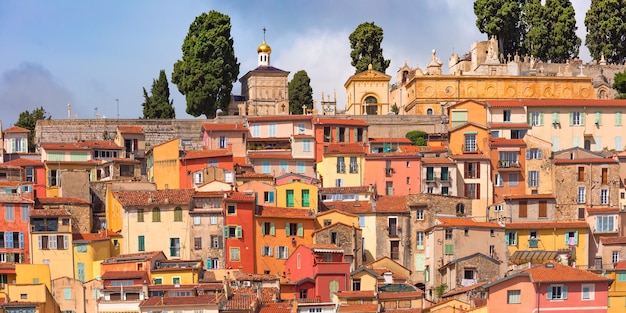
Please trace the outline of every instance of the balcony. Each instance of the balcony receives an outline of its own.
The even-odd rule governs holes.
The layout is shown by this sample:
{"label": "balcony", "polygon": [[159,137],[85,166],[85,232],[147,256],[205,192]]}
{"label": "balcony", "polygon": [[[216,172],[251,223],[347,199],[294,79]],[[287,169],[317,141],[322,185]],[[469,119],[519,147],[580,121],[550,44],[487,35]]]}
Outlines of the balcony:
{"label": "balcony", "polygon": [[522,169],[518,160],[499,160],[497,164],[499,171],[519,171]]}
{"label": "balcony", "polygon": [[398,225],[397,227],[391,226],[386,228],[388,232],[388,236],[391,237],[399,237],[399,233],[401,232],[401,229]]}
{"label": "balcony", "polygon": [[528,247],[531,248],[538,248],[538,239],[534,239],[532,238],[528,240]]}
{"label": "balcony", "polygon": [[386,178],[387,177],[391,177],[394,172],[395,172],[393,168],[389,167],[384,169],[385,173]]}

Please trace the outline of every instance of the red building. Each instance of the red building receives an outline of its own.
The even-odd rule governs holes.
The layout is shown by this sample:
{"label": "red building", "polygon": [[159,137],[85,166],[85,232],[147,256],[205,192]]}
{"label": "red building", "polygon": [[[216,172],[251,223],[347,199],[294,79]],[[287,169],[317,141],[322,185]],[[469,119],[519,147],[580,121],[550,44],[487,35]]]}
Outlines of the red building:
{"label": "red building", "polygon": [[330,118],[314,118],[313,121],[314,127],[315,147],[316,151],[315,155],[316,159],[315,162],[318,163],[322,161],[324,154],[328,149],[329,145],[337,143],[362,143],[364,146],[368,144],[367,133],[368,125],[365,121],[361,120]]}
{"label": "red building", "polygon": [[240,269],[246,273],[254,273],[255,260],[254,227],[254,215],[256,199],[254,195],[249,195],[238,192],[232,192],[224,200],[224,242],[225,268],[230,269]]}
{"label": "red building", "polygon": [[46,170],[42,161],[24,158],[18,158],[1,164],[2,167],[9,167],[19,171],[18,175],[21,182],[25,185],[27,184],[32,185],[32,199],[39,197],[45,197],[46,193]]}
{"label": "red building", "polygon": [[338,291],[345,291],[350,290],[350,263],[345,261],[343,249],[333,244],[307,244],[303,245],[299,245],[289,257],[285,263],[285,267],[287,272],[287,283],[294,283],[295,287],[296,297],[300,299],[319,297],[321,302],[330,302],[334,293]]}
{"label": "red building", "polygon": [[221,180],[228,183],[234,183],[233,159],[232,146],[230,145],[225,149],[203,150],[186,151],[181,159],[179,175],[180,179],[180,188],[191,188],[213,180]]}

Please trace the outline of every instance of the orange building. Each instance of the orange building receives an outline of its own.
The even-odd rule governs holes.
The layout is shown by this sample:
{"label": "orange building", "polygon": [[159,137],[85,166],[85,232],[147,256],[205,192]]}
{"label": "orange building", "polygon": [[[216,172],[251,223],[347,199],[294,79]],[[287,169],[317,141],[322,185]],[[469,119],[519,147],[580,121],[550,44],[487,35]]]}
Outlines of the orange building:
{"label": "orange building", "polygon": [[295,208],[282,208],[270,206],[259,206],[255,216],[255,273],[262,274],[283,275],[285,271],[285,261],[298,245],[305,244],[311,244],[315,227],[315,218],[309,211]]}

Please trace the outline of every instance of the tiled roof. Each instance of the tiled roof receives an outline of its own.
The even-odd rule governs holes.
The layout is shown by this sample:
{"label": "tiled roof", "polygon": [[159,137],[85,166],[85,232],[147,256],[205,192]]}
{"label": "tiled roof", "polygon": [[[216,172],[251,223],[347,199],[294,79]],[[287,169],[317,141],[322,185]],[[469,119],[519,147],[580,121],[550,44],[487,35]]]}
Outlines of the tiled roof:
{"label": "tiled roof", "polygon": [[31,209],[29,213],[30,217],[46,217],[51,216],[49,217],[64,216],[71,216],[70,212],[66,209]]}
{"label": "tiled roof", "polygon": [[[585,281],[594,282],[608,282],[612,280],[588,271],[578,269],[555,262],[549,262],[549,263],[538,265],[524,271],[525,272],[530,274],[533,282],[538,283],[576,282],[587,282]],[[553,265],[549,268],[549,264]]]}
{"label": "tiled roof", "polygon": [[102,274],[101,278],[104,280],[108,280],[129,279],[136,278],[138,279],[143,278],[147,278],[148,276],[147,272],[145,271],[107,271]]}
{"label": "tiled roof", "polygon": [[234,296],[223,304],[219,311],[226,310],[249,310],[256,301],[256,297],[252,295],[242,295],[240,296]]}
{"label": "tiled roof", "polygon": [[317,216],[318,217],[320,217],[329,214],[334,213],[338,213],[349,216],[353,217],[357,217],[357,215],[347,212],[335,209],[331,209],[326,211],[318,213]]}
{"label": "tiled roof", "polygon": [[480,283],[472,285],[459,288],[453,289],[445,293],[442,297],[446,297],[455,295],[459,294],[464,293],[466,292],[482,286],[486,284],[486,282],[481,282],[483,283]]}
{"label": "tiled roof", "polygon": [[173,297],[160,297],[156,296],[150,297],[140,303],[139,307],[158,307],[174,305],[195,305],[212,304],[217,305],[216,300],[216,295],[202,294],[204,295],[197,295],[190,297],[181,296]]}
{"label": "tiled roof", "polygon": [[600,240],[602,244],[607,245],[619,245],[626,244],[626,237],[601,237]]}
{"label": "tiled roof", "polygon": [[0,186],[7,187],[15,187],[21,184],[21,182],[17,181],[0,181]]}
{"label": "tiled roof", "polygon": [[291,313],[292,309],[292,305],[288,302],[282,302],[280,303],[267,303],[263,305],[260,309],[259,313]]}
{"label": "tiled roof", "polygon": [[562,228],[587,228],[590,226],[584,221],[562,221],[564,222],[554,221],[539,222],[516,222],[506,223],[505,228],[508,229],[539,229]]}
{"label": "tiled roof", "polygon": [[195,189],[166,189],[164,190],[140,191],[122,191],[114,192],[113,194],[120,202],[124,206],[147,206],[170,205],[188,205]]}
{"label": "tiled roof", "polygon": [[202,124],[202,128],[206,131],[249,131],[243,123],[209,123],[207,122]]}
{"label": "tiled roof", "polygon": [[441,223],[435,226],[442,226],[447,227],[447,226],[470,227],[478,227],[499,228],[503,228],[501,225],[495,222],[478,222],[472,218],[464,217],[437,217],[437,220]]}
{"label": "tiled roof", "polygon": [[114,256],[104,260],[102,264],[115,264],[132,262],[136,262],[147,261],[163,253],[162,251],[149,251],[147,252],[143,252],[128,254],[122,254]]}
{"label": "tiled roof", "polygon": [[588,99],[522,99],[520,100],[488,100],[487,103],[492,107],[521,107],[525,106],[538,107],[626,107],[626,100],[610,100]]}
{"label": "tiled roof", "polygon": [[454,160],[489,160],[489,157],[486,156],[482,154],[478,153],[473,154],[469,153],[470,154],[463,154],[451,155],[450,158],[452,158]]}
{"label": "tiled roof", "polygon": [[353,298],[357,297],[359,298],[370,297],[374,297],[376,296],[374,291],[373,290],[370,290],[366,291],[340,291],[335,294],[339,297]]}
{"label": "tiled roof", "polygon": [[491,145],[495,147],[500,146],[517,146],[521,147],[526,146],[526,144],[523,139],[517,139],[497,138],[492,138],[491,141]]}
{"label": "tiled roof", "polygon": [[[278,287],[261,287],[261,303],[273,303],[277,301],[280,297],[280,293]],[[244,287],[238,288],[233,290],[234,297],[241,296],[246,296],[254,298],[257,298],[258,294],[254,287]],[[277,279],[279,278],[274,278]]]}
{"label": "tiled roof", "polygon": [[77,198],[73,197],[50,197],[46,198],[37,198],[37,200],[40,204],[45,205],[52,205],[65,204],[69,205],[74,204],[91,204],[91,202],[87,200]]}
{"label": "tiled roof", "polygon": [[407,138],[401,137],[403,138],[388,138],[382,137],[384,138],[368,138],[368,141],[371,143],[405,143],[410,144],[413,142]]}
{"label": "tiled roof", "polygon": [[423,164],[456,164],[454,161],[446,157],[424,157],[421,159],[422,163]]}
{"label": "tiled roof", "polygon": [[368,126],[368,123],[362,120],[351,119],[329,118],[315,118],[317,119],[313,119],[314,124],[333,125],[345,125],[364,126]]}
{"label": "tiled roof", "polygon": [[277,280],[280,278],[276,275],[266,274],[259,274],[245,273],[241,271],[235,271],[234,270],[233,275],[237,280],[243,281],[247,280],[252,281],[272,281]]}
{"label": "tiled roof", "polygon": [[343,249],[334,244],[302,244],[302,246],[314,251],[314,252],[318,250],[325,250],[337,252],[343,252]]}
{"label": "tiled roof", "polygon": [[594,207],[592,208],[586,208],[586,211],[589,213],[616,213],[620,211],[619,207]]}
{"label": "tiled roof", "polygon": [[116,144],[115,142],[111,141],[106,141],[102,140],[104,141],[81,141],[77,142],[77,145],[82,147],[94,149],[94,148],[105,149],[121,150],[124,148],[123,147]]}
{"label": "tiled roof", "polygon": [[14,126],[4,130],[4,133],[30,133],[30,130],[18,126]]}
{"label": "tiled roof", "polygon": [[288,121],[286,122],[293,121],[308,121],[312,120],[312,116],[308,115],[272,115],[270,116],[248,116],[247,118],[248,122],[260,122],[267,121],[271,122],[276,121]]}
{"label": "tiled roof", "polygon": [[422,313],[422,309],[420,308],[409,308],[407,309],[385,309],[384,312],[387,313]]}
{"label": "tiled roof", "polygon": [[228,149],[216,149],[212,150],[198,150],[186,151],[184,157],[181,158],[187,160],[193,159],[208,158],[214,157],[231,156],[232,156],[232,152],[228,151]]}
{"label": "tiled roof", "polygon": [[245,172],[241,174],[240,174],[235,175],[240,178],[262,178],[273,179],[274,177],[274,176],[270,174],[251,172]]}
{"label": "tiled roof", "polygon": [[67,150],[65,151],[72,150],[86,150],[85,147],[80,146],[75,143],[42,143],[41,145],[40,143],[40,147],[45,150]]}
{"label": "tiled roof", "polygon": [[349,312],[353,313],[360,312],[378,312],[379,306],[378,304],[343,304],[339,306],[339,308],[338,312]]}
{"label": "tiled roof", "polygon": [[259,206],[256,216],[261,217],[287,218],[302,219],[315,219],[313,212],[307,209],[287,208],[268,206]]}
{"label": "tiled roof", "polygon": [[366,213],[372,213],[372,208],[371,203],[368,201],[326,201],[321,204],[330,209],[334,209],[345,212],[353,214]]}
{"label": "tiled roof", "polygon": [[367,151],[364,145],[360,143],[332,143],[334,144],[329,144],[327,150],[324,154],[344,154],[342,153],[350,154],[354,154],[358,153],[363,154]]}
{"label": "tiled roof", "polygon": [[22,167],[25,166],[34,166],[32,167],[39,166],[43,166],[43,162],[39,160],[35,160],[24,158],[18,158],[8,161],[4,162],[3,164],[7,165],[18,166]]}
{"label": "tiled roof", "polygon": [[403,213],[408,212],[407,203],[407,196],[379,196],[376,202],[376,212],[393,213]]}
{"label": "tiled roof", "polygon": [[233,192],[229,194],[227,198],[225,198],[225,201],[255,201],[255,196],[251,195],[251,196],[246,195],[245,193],[239,192]]}
{"label": "tiled roof", "polygon": [[404,279],[409,278],[399,273],[393,271],[387,268],[382,268],[378,267],[376,268],[372,268],[372,272],[373,271],[377,274],[379,279],[382,279],[384,274],[389,272],[391,273],[393,278],[396,279]]}
{"label": "tiled roof", "polygon": [[107,230],[106,233],[83,233],[85,234],[76,233],[72,234],[72,237],[74,242],[81,241],[96,241],[109,240],[110,237],[116,237],[121,236],[121,235],[115,232]]}
{"label": "tiled roof", "polygon": [[418,298],[422,296],[423,292],[421,290],[417,290],[415,291],[395,292],[380,292],[378,295],[379,299],[386,299],[405,298]]}
{"label": "tiled roof", "polygon": [[322,194],[345,194],[364,193],[369,191],[371,189],[367,186],[356,186],[352,187],[331,187],[319,188],[319,193]]}
{"label": "tiled roof", "polygon": [[124,133],[131,134],[129,133],[138,134],[143,134],[143,130],[142,126],[125,126],[121,125],[123,126],[118,126],[118,131],[119,129],[120,133]]}
{"label": "tiled roof", "polygon": [[529,194],[525,195],[521,194],[522,195],[505,195],[504,197],[505,201],[507,199],[554,199],[554,195],[550,194]]}
{"label": "tiled roof", "polygon": [[405,152],[398,152],[376,153],[368,153],[366,157],[368,159],[375,159],[379,158],[386,159],[401,159],[399,158],[408,159],[418,159],[418,161],[421,157],[418,152],[409,152],[403,151]]}
{"label": "tiled roof", "polygon": [[626,261],[621,261],[616,263],[614,268],[617,269],[626,269]]}
{"label": "tiled roof", "polygon": [[618,161],[612,158],[581,158],[579,159],[554,159],[554,163],[557,164],[587,164],[591,163],[595,164],[600,163],[618,163]]}
{"label": "tiled roof", "polygon": [[292,159],[292,155],[291,152],[287,151],[282,152],[270,152],[272,153],[264,152],[259,152],[249,151],[247,156],[251,159]]}
{"label": "tiled roof", "polygon": [[503,122],[501,123],[488,123],[488,127],[492,129],[529,129],[531,128],[529,124],[527,123],[517,123]]}

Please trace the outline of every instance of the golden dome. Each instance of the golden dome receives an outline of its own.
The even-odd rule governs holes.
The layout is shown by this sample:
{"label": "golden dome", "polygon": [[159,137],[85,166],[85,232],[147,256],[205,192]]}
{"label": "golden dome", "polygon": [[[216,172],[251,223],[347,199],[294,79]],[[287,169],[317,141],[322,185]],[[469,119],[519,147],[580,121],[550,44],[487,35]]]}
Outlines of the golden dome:
{"label": "golden dome", "polygon": [[268,46],[264,40],[263,42],[259,47],[258,45],[257,52],[259,53],[264,52],[270,54],[271,54],[271,49],[269,45]]}

